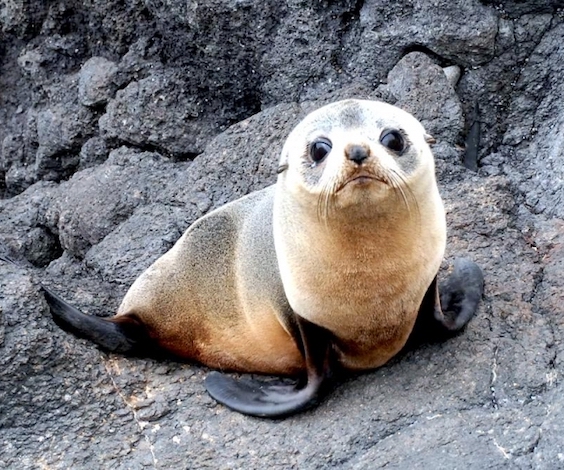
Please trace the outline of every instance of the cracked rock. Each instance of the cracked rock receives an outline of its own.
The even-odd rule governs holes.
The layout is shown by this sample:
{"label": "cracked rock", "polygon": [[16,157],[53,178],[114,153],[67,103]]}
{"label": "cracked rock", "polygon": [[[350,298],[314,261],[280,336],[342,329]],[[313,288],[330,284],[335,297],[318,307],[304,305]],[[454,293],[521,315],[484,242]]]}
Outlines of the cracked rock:
{"label": "cracked rock", "polygon": [[452,144],[459,140],[464,124],[462,106],[450,80],[440,66],[436,65],[428,56],[420,52],[414,52],[404,56],[388,74],[388,87],[397,100],[396,105],[410,112],[420,120],[428,133],[439,140],[444,140]]}

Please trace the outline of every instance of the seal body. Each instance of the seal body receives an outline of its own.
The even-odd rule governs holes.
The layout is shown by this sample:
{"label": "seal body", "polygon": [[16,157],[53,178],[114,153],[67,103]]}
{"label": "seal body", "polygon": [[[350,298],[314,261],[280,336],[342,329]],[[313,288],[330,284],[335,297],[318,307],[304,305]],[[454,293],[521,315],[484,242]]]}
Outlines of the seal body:
{"label": "seal body", "polygon": [[416,332],[438,333],[458,331],[473,317],[483,292],[482,271],[468,259],[459,261],[440,295],[449,314],[443,316],[436,277],[444,254],[446,235],[445,214],[434,175],[434,161],[428,143],[432,141],[416,118],[393,106],[375,101],[347,100],[328,105],[310,114],[291,132],[283,148],[277,184],[226,205],[197,220],[174,245],[133,283],[114,318],[106,319],[85,315],[47,288],[43,288],[56,323],[76,334],[90,339],[107,350],[141,355],[156,348],[218,369],[288,375],[301,373],[303,379],[294,385],[266,383],[256,380],[239,380],[213,371],[206,379],[206,388],[212,397],[236,411],[257,416],[281,417],[315,405],[337,368],[360,370],[378,367],[395,355],[405,344],[417,320]]}
{"label": "seal body", "polygon": [[[362,369],[377,367],[394,355],[405,343],[415,321],[423,297],[439,268],[445,248],[445,216],[434,175],[433,159],[420,124],[408,114],[384,103],[350,100],[325,107],[307,117],[288,138],[281,163],[289,168],[281,173],[276,185],[229,204],[198,220],[169,251],[135,281],[119,309],[118,315],[136,315],[161,347],[183,357],[195,359],[214,368],[285,374],[304,368],[304,363],[288,325],[288,305],[299,316],[334,333],[340,362],[347,368]],[[399,129],[409,141],[409,147],[399,156],[380,143],[380,136],[388,129]],[[332,144],[324,162],[312,162],[308,148],[321,136]],[[360,164],[346,157],[350,146],[365,148],[369,154]]]}
{"label": "seal body", "polygon": [[[321,109],[311,115],[288,139],[283,155],[289,162],[288,170],[281,175],[277,184],[274,209],[274,237],[283,285],[290,305],[297,314],[333,332],[340,362],[349,369],[367,369],[382,365],[403,347],[412,329],[424,295],[437,273],[444,255],[446,236],[444,208],[436,184],[433,159],[424,129],[412,116],[387,104],[353,100],[340,103],[327,110]],[[306,143],[321,138],[331,142],[330,154],[318,165],[309,165],[307,155],[295,154],[296,141]],[[399,132],[405,147],[394,152],[380,141],[388,132]],[[360,162],[348,155],[359,149],[367,155]]]}

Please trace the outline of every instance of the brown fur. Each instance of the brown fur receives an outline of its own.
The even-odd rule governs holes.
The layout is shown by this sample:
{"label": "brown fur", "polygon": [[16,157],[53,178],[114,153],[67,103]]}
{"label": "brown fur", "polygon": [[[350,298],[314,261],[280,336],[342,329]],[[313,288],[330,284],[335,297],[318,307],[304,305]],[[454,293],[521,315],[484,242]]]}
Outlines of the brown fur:
{"label": "brown fur", "polygon": [[[437,273],[444,253],[446,234],[444,211],[435,181],[433,157],[427,144],[424,128],[410,115],[384,103],[349,101],[336,104],[331,111],[335,125],[323,135],[332,141],[332,151],[323,163],[322,176],[314,184],[308,175],[312,170],[305,163],[308,157],[295,152],[296,142],[310,141],[327,119],[323,110],[309,116],[308,125],[298,127],[289,138],[283,155],[287,155],[289,169],[280,175],[275,199],[274,214],[275,245],[286,295],[294,311],[308,320],[331,331],[336,338],[335,345],[341,364],[352,369],[367,369],[381,366],[403,347],[412,329],[425,293]],[[379,136],[389,128],[404,130],[410,145],[402,155],[395,155],[380,144]],[[367,150],[368,158],[360,166],[345,157],[351,142]],[[338,118],[343,112],[351,122],[349,126],[338,124]],[[355,120],[349,109],[355,106],[360,109]]]}
{"label": "brown fur", "polygon": [[191,226],[170,251],[165,254],[135,281],[120,306],[118,315],[127,315],[133,311],[147,326],[150,336],[163,348],[185,358],[194,359],[215,368],[232,370],[290,374],[303,369],[303,360],[293,339],[280,320],[278,311],[283,308],[284,299],[281,284],[277,277],[274,259],[268,259],[274,251],[272,237],[260,236],[271,214],[273,191],[271,187],[227,205],[201,219]]}

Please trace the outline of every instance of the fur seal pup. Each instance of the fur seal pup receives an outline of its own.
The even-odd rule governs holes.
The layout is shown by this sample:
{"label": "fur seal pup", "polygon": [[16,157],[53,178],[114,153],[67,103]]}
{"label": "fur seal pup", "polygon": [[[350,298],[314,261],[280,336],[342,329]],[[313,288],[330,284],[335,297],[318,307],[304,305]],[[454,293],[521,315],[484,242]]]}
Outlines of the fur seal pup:
{"label": "fur seal pup", "polygon": [[195,360],[215,369],[283,375],[302,375],[296,384],[237,379],[215,371],[206,378],[206,390],[218,401],[241,413],[266,417],[282,417],[314,405],[323,394],[335,367],[361,371],[381,366],[403,348],[418,318],[428,332],[460,330],[474,315],[483,292],[483,276],[478,266],[467,260],[458,260],[442,294],[444,315],[438,293],[437,276],[444,254],[446,237],[445,215],[435,178],[433,157],[428,144],[432,139],[414,117],[392,105],[373,101],[349,100],[332,103],[308,115],[290,134],[282,151],[277,184],[225,205],[196,221],[173,246],[133,283],[114,318],[108,319],[85,315],[45,287],[45,297],[59,326],[92,340],[105,350],[141,355],[160,349],[185,359]]}

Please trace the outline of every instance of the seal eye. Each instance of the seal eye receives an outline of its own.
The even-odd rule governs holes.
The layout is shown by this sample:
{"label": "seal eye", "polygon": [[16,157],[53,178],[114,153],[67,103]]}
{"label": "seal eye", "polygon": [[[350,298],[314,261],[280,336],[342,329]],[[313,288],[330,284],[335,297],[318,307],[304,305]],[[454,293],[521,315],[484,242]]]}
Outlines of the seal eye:
{"label": "seal eye", "polygon": [[395,130],[390,130],[388,131],[384,131],[381,136],[380,139],[381,144],[390,150],[398,154],[404,151],[406,147],[406,143],[404,138],[400,132]]}
{"label": "seal eye", "polygon": [[310,156],[314,163],[319,163],[323,161],[330,152],[332,148],[331,141],[324,139],[320,139],[313,142],[310,146]]}

